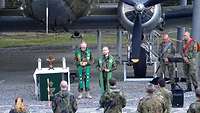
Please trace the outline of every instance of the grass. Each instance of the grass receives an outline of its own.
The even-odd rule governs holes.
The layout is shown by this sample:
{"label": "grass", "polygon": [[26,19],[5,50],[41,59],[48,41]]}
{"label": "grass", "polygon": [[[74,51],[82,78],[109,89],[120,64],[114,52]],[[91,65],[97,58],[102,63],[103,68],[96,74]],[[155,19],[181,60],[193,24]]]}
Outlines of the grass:
{"label": "grass", "polygon": [[[47,35],[44,33],[2,33],[4,34],[0,34],[0,48],[18,47],[27,46],[36,46],[53,45],[71,45],[77,41],[77,40],[72,39],[70,38],[71,34],[67,33],[50,33]],[[115,44],[116,42],[116,36],[114,35],[105,35],[104,37],[103,35],[102,42],[104,44]],[[96,35],[94,34],[85,34],[83,39],[89,44],[96,44]]]}

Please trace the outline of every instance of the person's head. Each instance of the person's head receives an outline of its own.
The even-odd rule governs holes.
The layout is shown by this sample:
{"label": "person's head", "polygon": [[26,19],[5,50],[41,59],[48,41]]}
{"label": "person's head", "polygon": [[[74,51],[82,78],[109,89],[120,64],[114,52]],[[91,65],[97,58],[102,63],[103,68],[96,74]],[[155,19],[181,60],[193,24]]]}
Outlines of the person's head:
{"label": "person's head", "polygon": [[68,90],[68,85],[67,81],[62,80],[60,84],[60,87],[62,91],[67,90]]}
{"label": "person's head", "polygon": [[103,55],[108,55],[109,53],[109,48],[107,47],[103,47]]}
{"label": "person's head", "polygon": [[18,97],[15,99],[15,110],[18,112],[26,112],[25,106],[22,98]]}
{"label": "person's head", "polygon": [[159,78],[158,81],[158,85],[161,87],[165,87],[166,83],[164,79],[163,78]]}
{"label": "person's head", "polygon": [[156,89],[153,84],[149,83],[148,83],[146,87],[146,92],[149,94],[153,94]]}
{"label": "person's head", "polygon": [[110,87],[111,86],[116,86],[117,82],[116,79],[113,78],[109,80]]}
{"label": "person's head", "polygon": [[186,31],[184,34],[184,40],[187,41],[190,39],[190,33]]}
{"label": "person's head", "polygon": [[80,34],[78,31],[75,31],[73,35],[77,37],[81,35]]}
{"label": "person's head", "polygon": [[197,88],[195,91],[196,96],[199,100],[200,98],[200,88]]}
{"label": "person's head", "polygon": [[48,59],[50,60],[54,59],[54,56],[51,54],[49,54]]}
{"label": "person's head", "polygon": [[81,51],[85,51],[87,47],[87,43],[84,41],[82,41],[80,45]]}
{"label": "person's head", "polygon": [[170,41],[169,35],[166,33],[164,33],[163,36],[163,42],[166,43]]}

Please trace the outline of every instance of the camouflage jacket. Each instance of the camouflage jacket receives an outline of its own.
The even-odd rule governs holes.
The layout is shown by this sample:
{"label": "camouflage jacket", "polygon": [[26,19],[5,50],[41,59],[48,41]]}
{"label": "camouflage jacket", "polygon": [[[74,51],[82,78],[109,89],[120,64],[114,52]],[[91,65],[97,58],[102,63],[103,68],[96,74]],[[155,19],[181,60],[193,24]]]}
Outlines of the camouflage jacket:
{"label": "camouflage jacket", "polygon": [[52,102],[52,109],[54,113],[75,113],[77,109],[77,102],[75,98],[70,92],[66,91],[61,91],[57,93],[54,98]]}
{"label": "camouflage jacket", "polygon": [[[187,48],[189,49],[184,49],[187,43],[188,42],[184,42],[183,49],[183,57],[187,57],[189,59],[190,63],[192,59],[196,58],[196,54],[197,54],[196,50],[195,45],[196,42],[193,40],[189,47]],[[195,61],[194,60],[194,62],[195,62]]]}
{"label": "camouflage jacket", "polygon": [[122,107],[123,109],[126,105],[126,101],[125,97],[121,94],[120,90],[115,88],[111,87],[110,92],[106,92],[102,95],[99,104],[100,102],[100,106],[104,108],[104,113],[122,113]]}
{"label": "camouflage jacket", "polygon": [[200,100],[197,100],[197,101],[193,103],[190,105],[188,111],[187,109],[187,113],[200,113]]}
{"label": "camouflage jacket", "polygon": [[156,92],[156,93],[158,96],[162,96],[164,98],[164,102],[165,102],[167,108],[167,112],[165,113],[170,113],[171,107],[171,103],[173,96],[172,97],[172,92],[167,89],[163,87],[164,88],[159,88]]}
{"label": "camouflage jacket", "polygon": [[165,102],[164,102],[162,97],[158,96],[153,94],[154,95],[148,95],[142,98],[142,100],[141,98],[137,107],[137,112],[140,113],[165,113],[167,108]]}
{"label": "camouflage jacket", "polygon": [[[175,53],[175,48],[172,42],[167,43],[163,43],[163,41],[159,46],[159,55],[160,59],[168,58],[173,57],[174,57]],[[168,46],[167,48],[168,44],[170,44],[169,47]]]}

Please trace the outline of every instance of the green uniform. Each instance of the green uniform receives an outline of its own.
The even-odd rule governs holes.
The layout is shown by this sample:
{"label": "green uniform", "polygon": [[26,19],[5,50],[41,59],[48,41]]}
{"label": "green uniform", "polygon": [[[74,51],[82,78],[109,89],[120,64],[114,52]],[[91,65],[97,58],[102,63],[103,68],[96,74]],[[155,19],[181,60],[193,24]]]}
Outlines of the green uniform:
{"label": "green uniform", "polygon": [[173,84],[175,82],[174,71],[174,67],[173,63],[168,62],[167,64],[164,60],[166,58],[171,58],[175,56],[175,47],[174,47],[172,42],[164,43],[164,42],[160,44],[159,48],[160,52],[159,51],[160,63],[160,75],[158,76],[163,76],[163,74],[166,78],[166,69],[168,69],[168,77],[170,78],[170,82]]}
{"label": "green uniform", "polygon": [[200,100],[197,100],[197,101],[193,103],[190,105],[188,111],[187,109],[187,113],[200,113]]}
{"label": "green uniform", "polygon": [[[75,52],[75,56],[76,64],[78,70],[79,82],[79,86],[78,88],[80,92],[84,90],[83,89],[84,87],[86,91],[89,91],[90,89],[90,81],[91,75],[90,77],[91,71],[91,65],[93,61],[91,50],[88,47],[85,51],[81,51],[81,49],[77,49]],[[85,66],[81,66],[80,63],[81,62],[83,61],[86,61],[87,63],[87,65]]]}
{"label": "green uniform", "polygon": [[100,102],[100,106],[104,108],[104,113],[122,113],[122,107],[123,109],[126,105],[126,101],[125,97],[121,94],[120,90],[115,88],[116,87],[110,87],[110,92],[106,92],[102,95],[99,104]]}
{"label": "green uniform", "polygon": [[[107,56],[109,57],[102,56],[98,59],[97,68],[100,70],[99,75],[99,81],[102,94],[106,91],[110,90],[109,89],[109,81],[112,77],[112,71],[115,70],[116,70],[117,66],[116,62],[113,56],[111,55]],[[102,69],[108,69],[111,71],[107,72],[106,72]]]}
{"label": "green uniform", "polygon": [[196,89],[198,86],[196,71],[196,59],[195,61],[197,53],[195,49],[195,41],[192,41],[191,44],[190,43],[188,47],[184,47],[187,45],[187,42],[184,43],[183,53],[183,57],[187,57],[189,61],[189,63],[184,62],[183,64],[183,68],[184,74],[185,75],[187,84],[191,84],[191,81],[193,85]]}
{"label": "green uniform", "polygon": [[159,88],[156,92],[157,95],[162,97],[163,98],[166,105],[167,109],[165,113],[170,113],[171,109],[171,107],[172,103],[171,105],[172,97],[172,92],[165,88],[166,87],[163,87]]}
{"label": "green uniform", "polygon": [[61,91],[57,93],[54,98],[52,102],[52,109],[54,113],[75,113],[77,110],[77,102],[75,98],[70,92],[66,91]]}
{"label": "green uniform", "polygon": [[165,113],[167,108],[165,103],[162,97],[161,99],[161,96],[158,96],[153,94],[152,95],[148,95],[144,97],[140,100],[138,105],[137,108],[137,112],[140,113]]}

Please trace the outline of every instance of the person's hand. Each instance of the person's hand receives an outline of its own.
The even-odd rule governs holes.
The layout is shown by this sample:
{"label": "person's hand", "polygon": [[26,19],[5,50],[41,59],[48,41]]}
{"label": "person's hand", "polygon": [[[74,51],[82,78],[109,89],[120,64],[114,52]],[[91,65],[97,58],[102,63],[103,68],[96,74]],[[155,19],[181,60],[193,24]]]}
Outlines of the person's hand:
{"label": "person's hand", "polygon": [[83,66],[84,66],[83,62],[80,62],[80,65]]}
{"label": "person's hand", "polygon": [[170,63],[169,62],[168,58],[164,58],[164,62],[166,63]]}
{"label": "person's hand", "polygon": [[184,59],[185,63],[189,63],[189,59],[186,57],[182,58]]}
{"label": "person's hand", "polygon": [[83,66],[86,66],[87,64],[87,62],[83,62]]}

